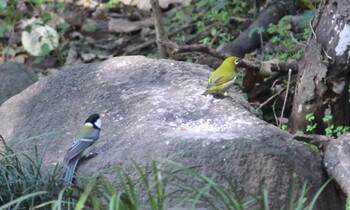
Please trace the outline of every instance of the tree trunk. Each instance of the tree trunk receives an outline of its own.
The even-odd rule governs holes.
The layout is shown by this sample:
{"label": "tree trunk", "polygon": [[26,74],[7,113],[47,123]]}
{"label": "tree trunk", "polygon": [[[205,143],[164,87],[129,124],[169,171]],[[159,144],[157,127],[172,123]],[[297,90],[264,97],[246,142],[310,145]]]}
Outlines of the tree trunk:
{"label": "tree trunk", "polygon": [[303,58],[300,63],[298,77],[290,122],[291,133],[300,130],[304,131],[308,123],[305,118],[306,114],[314,112],[315,120],[317,124],[316,132],[323,132],[328,125],[321,120],[326,114],[332,116],[332,124],[337,125],[350,125],[349,82],[350,73],[349,70],[350,65],[349,61],[350,53],[350,27],[349,20],[350,2],[347,0],[329,1],[323,0],[320,5],[320,8],[312,23],[312,33]]}

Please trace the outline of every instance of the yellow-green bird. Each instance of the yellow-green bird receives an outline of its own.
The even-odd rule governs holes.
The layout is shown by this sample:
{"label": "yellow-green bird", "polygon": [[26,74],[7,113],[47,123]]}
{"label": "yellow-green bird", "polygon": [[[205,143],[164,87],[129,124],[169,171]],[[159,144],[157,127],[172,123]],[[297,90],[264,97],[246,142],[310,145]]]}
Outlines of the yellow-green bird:
{"label": "yellow-green bird", "polygon": [[203,94],[203,95],[212,94],[224,94],[229,88],[233,86],[234,81],[236,77],[235,74],[236,66],[237,62],[241,59],[233,56],[229,56],[231,57],[226,58],[223,62],[211,75],[208,80],[208,84],[207,89]]}

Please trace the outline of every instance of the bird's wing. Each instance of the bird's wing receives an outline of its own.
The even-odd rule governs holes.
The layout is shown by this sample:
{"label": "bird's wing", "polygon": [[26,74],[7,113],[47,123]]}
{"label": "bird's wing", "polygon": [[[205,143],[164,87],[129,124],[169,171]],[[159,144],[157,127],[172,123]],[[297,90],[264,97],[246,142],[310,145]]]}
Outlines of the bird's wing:
{"label": "bird's wing", "polygon": [[86,149],[93,144],[96,140],[94,139],[75,139],[73,142],[73,143],[69,149],[68,150],[64,158],[64,160],[66,163],[66,165],[69,161],[71,159],[79,155]]}
{"label": "bird's wing", "polygon": [[215,78],[214,78],[208,82],[208,87],[207,85],[208,88],[214,86],[219,85],[220,78],[221,79],[224,77],[217,77]]}
{"label": "bird's wing", "polygon": [[214,74],[213,77],[209,79],[208,87],[221,85],[233,79],[234,78],[234,74],[232,73],[225,73],[227,74],[222,74],[218,77],[214,77],[216,76]]}

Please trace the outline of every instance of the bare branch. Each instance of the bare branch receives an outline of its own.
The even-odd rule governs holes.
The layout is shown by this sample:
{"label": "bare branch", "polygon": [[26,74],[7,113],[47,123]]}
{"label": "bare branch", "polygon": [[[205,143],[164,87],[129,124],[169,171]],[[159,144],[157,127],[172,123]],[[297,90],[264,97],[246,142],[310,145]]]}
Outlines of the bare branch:
{"label": "bare branch", "polygon": [[195,44],[191,45],[186,45],[180,46],[173,42],[169,41],[163,41],[158,41],[158,43],[165,46],[170,49],[171,49],[173,54],[177,54],[187,52],[200,52],[208,54],[218,58],[224,59],[230,56],[231,55],[224,54],[219,52],[214,49],[204,45]]}
{"label": "bare branch", "polygon": [[319,148],[323,150],[326,148],[330,141],[334,140],[335,139],[322,135],[312,134],[308,135],[305,134],[301,135],[295,135],[294,134],[293,139],[299,141],[304,142],[315,145]]}
{"label": "bare branch", "polygon": [[[161,15],[162,13],[159,4],[158,0],[152,0],[150,1],[152,8],[152,14],[155,24],[156,36],[156,40],[159,41],[163,40],[164,41],[168,40],[168,39],[165,33],[163,25],[161,21]],[[162,45],[157,43],[157,57],[160,58],[165,58],[167,57],[166,50]]]}

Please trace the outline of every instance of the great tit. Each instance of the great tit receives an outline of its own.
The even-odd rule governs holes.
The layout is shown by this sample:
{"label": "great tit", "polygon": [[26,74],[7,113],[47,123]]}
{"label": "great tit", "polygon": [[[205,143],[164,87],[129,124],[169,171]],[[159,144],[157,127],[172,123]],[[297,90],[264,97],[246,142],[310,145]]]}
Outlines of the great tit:
{"label": "great tit", "polygon": [[66,170],[62,177],[61,184],[65,187],[71,185],[75,171],[77,165],[79,160],[83,155],[84,151],[94,143],[99,138],[101,127],[101,120],[99,114],[91,114],[88,118],[78,133],[72,144],[68,150],[64,158],[64,163],[66,167]]}

